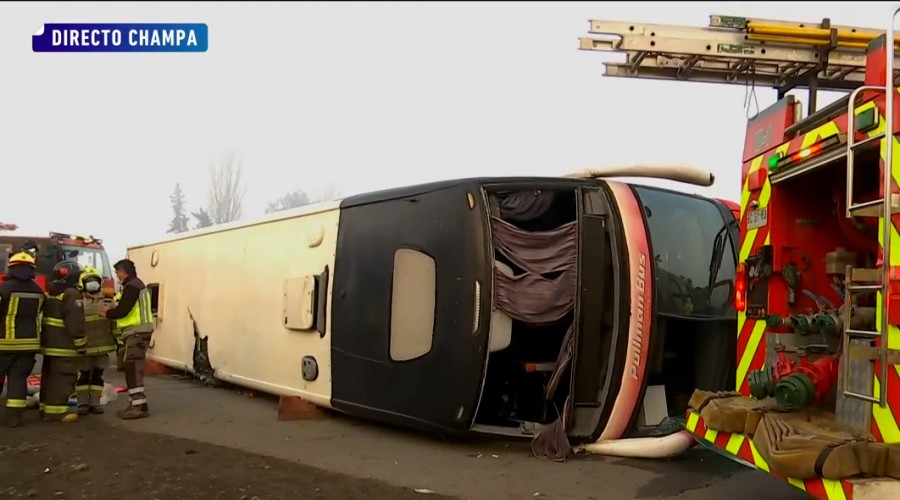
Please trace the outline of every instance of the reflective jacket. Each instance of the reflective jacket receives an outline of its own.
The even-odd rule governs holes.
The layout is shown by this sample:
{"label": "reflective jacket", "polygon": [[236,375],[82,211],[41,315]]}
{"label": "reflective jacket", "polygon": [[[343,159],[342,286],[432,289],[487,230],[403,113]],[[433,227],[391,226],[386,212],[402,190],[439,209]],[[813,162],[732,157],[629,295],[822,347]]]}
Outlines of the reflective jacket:
{"label": "reflective jacket", "polygon": [[84,317],[85,323],[84,332],[86,343],[84,350],[87,356],[103,355],[116,350],[116,341],[112,332],[112,322],[100,313],[100,308],[106,301],[102,298],[96,298],[89,296],[83,296]]}
{"label": "reflective jacket", "polygon": [[68,357],[81,356],[87,343],[85,336],[85,317],[82,297],[80,292],[73,287],[65,287],[64,291],[54,294],[60,288],[51,286],[47,299],[44,303],[43,312],[41,342],[41,351],[45,356]]}
{"label": "reflective jacket", "polygon": [[[136,277],[130,277],[123,285],[122,293],[117,294],[117,303],[116,307],[107,312],[107,317],[115,320],[116,329],[121,332],[121,338],[125,338],[135,333],[152,333],[155,328],[155,322],[152,312],[150,291],[142,281]],[[128,310],[121,310],[125,307],[129,307],[127,293],[133,302]]]}
{"label": "reflective jacket", "polygon": [[33,280],[24,280],[9,278],[0,284],[0,352],[40,352],[41,321],[40,316],[45,296],[39,285]]}

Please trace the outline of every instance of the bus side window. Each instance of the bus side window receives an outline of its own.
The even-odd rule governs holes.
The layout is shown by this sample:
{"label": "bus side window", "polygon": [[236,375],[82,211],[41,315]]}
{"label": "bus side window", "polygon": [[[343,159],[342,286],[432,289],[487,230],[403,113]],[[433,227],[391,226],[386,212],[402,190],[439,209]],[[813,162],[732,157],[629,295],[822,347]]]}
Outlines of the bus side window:
{"label": "bus side window", "polygon": [[393,278],[391,304],[390,333],[390,358],[394,361],[408,361],[424,356],[431,351],[433,342],[436,301],[436,267],[434,259],[422,252],[408,248],[400,248],[395,252],[393,266]]}
{"label": "bus side window", "polygon": [[162,316],[159,309],[160,301],[161,287],[159,283],[150,283],[146,285],[150,293],[151,309],[152,314],[158,319],[162,321]]}

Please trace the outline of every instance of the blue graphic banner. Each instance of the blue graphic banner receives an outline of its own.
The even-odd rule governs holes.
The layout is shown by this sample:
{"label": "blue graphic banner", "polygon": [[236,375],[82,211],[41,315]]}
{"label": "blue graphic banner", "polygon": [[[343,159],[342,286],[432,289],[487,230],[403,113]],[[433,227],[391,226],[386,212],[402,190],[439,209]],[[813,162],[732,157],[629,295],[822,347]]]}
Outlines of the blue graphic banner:
{"label": "blue graphic banner", "polygon": [[208,28],[206,24],[190,24],[170,23],[165,24],[143,23],[139,24],[43,24],[32,37],[33,52],[196,52],[206,52],[208,48]]}

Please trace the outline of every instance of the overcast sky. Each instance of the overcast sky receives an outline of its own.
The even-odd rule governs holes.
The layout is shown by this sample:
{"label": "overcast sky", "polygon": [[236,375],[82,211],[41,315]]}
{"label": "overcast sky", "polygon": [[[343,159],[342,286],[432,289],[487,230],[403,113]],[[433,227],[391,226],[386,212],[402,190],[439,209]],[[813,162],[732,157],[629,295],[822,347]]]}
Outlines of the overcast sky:
{"label": "overcast sky", "polygon": [[[245,219],[261,216],[267,203],[296,188],[317,192],[333,182],[341,195],[447,178],[487,175],[557,175],[589,166],[644,163],[688,163],[717,173],[717,184],[707,189],[671,185],[680,189],[737,199],[746,118],[745,87],[604,78],[604,54],[577,50],[579,37],[587,35],[589,18],[705,26],[711,13],[814,22],[828,16],[837,24],[884,28],[892,4],[877,2],[734,2],[620,3],[616,2],[542,3],[239,3],[4,3],[0,7],[0,183],[0,221],[20,224],[20,233],[41,234],[51,230],[90,233],[106,240],[111,260],[123,257],[126,247],[163,237],[172,215],[168,196],[180,181],[192,211],[206,204],[209,167],[232,150],[243,159],[246,180]],[[43,22],[206,22],[210,28],[207,53],[134,54],[32,53],[31,36]],[[757,90],[761,108],[774,102],[775,90]]]}

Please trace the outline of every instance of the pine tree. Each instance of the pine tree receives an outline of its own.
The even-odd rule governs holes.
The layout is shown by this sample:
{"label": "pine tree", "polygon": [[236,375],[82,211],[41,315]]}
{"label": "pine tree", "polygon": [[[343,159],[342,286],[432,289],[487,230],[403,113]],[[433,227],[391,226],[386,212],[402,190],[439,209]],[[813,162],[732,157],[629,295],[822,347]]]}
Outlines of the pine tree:
{"label": "pine tree", "polygon": [[208,227],[213,225],[212,219],[209,214],[205,208],[200,208],[199,212],[192,212],[193,217],[197,219],[197,225],[194,227],[197,229]]}
{"label": "pine tree", "polygon": [[181,190],[180,183],[176,183],[175,190],[173,194],[170,197],[174,214],[167,233],[181,233],[189,230],[188,223],[189,223],[189,219],[185,212],[185,203],[183,191]]}

